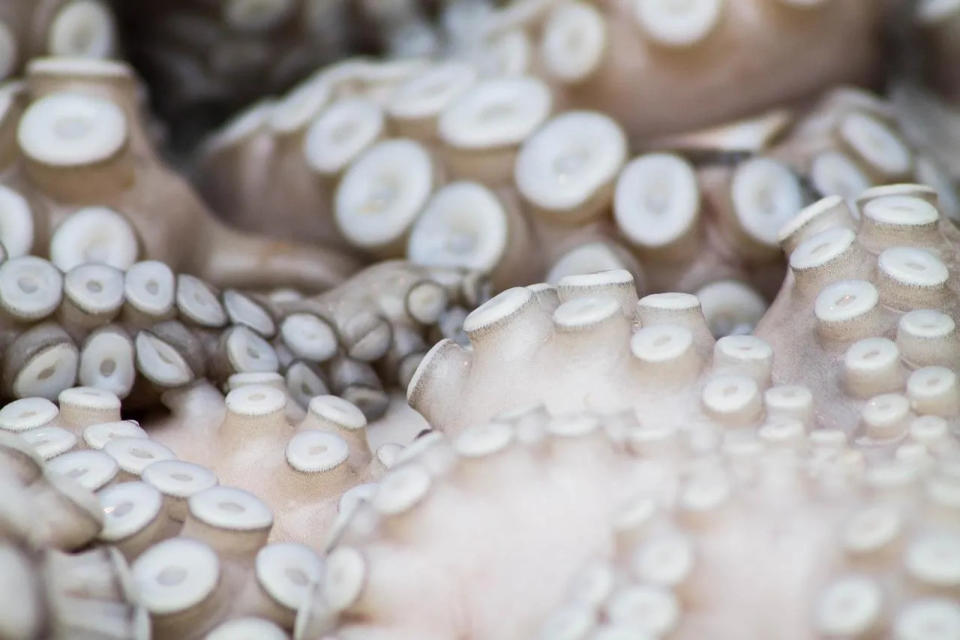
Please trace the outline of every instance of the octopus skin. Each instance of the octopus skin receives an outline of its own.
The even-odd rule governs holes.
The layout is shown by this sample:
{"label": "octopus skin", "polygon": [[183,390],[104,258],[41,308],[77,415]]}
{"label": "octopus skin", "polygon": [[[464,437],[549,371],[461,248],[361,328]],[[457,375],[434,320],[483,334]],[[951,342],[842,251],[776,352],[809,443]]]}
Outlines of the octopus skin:
{"label": "octopus skin", "polygon": [[[614,633],[601,627],[625,627],[634,633],[673,629],[678,637],[694,637],[706,627],[742,634],[742,617],[731,614],[738,605],[715,599],[715,590],[701,587],[719,572],[727,580],[733,575],[748,593],[772,594],[735,570],[747,566],[725,540],[760,539],[760,548],[769,549],[771,567],[797,563],[793,550],[784,555],[781,533],[771,533],[758,512],[758,501],[782,521],[784,495],[795,495],[805,505],[788,529],[824,557],[837,558],[837,548],[820,533],[825,519],[835,528],[853,520],[853,544],[844,536],[844,545],[869,546],[878,517],[881,525],[891,520],[890,509],[860,515],[858,495],[887,491],[907,505],[928,504],[913,497],[920,486],[934,507],[919,514],[915,508],[892,515],[893,521],[910,521],[903,561],[908,577],[905,583],[896,564],[882,563],[874,579],[846,575],[856,565],[840,559],[821,573],[818,564],[809,560],[799,578],[786,571],[776,577],[790,603],[797,589],[816,610],[810,621],[799,617],[792,627],[801,638],[837,628],[867,633],[885,622],[875,611],[879,584],[888,588],[879,595],[901,603],[891,624],[898,628],[951,629],[950,589],[955,579],[949,564],[955,550],[955,480],[949,456],[956,456],[957,444],[949,426],[956,416],[923,415],[911,421],[908,431],[880,443],[873,456],[863,456],[863,443],[839,429],[810,428],[802,388],[768,387],[770,358],[761,339],[735,335],[714,343],[688,295],[666,295],[637,304],[629,278],[617,273],[569,279],[559,286],[566,303],[581,301],[553,317],[559,328],[584,330],[584,320],[597,322],[597,301],[606,299],[608,314],[625,317],[636,306],[644,324],[635,334],[651,328],[668,336],[685,326],[694,328],[700,353],[713,353],[710,375],[698,376],[690,361],[661,371],[664,386],[688,385],[679,397],[700,398],[703,405],[670,423],[653,402],[633,396],[641,410],[599,417],[581,416],[551,418],[544,408],[503,412],[493,424],[461,429],[445,418],[432,418],[434,425],[446,424],[459,433],[449,446],[439,436],[425,436],[394,459],[380,486],[355,502],[345,517],[333,527],[335,546],[325,563],[309,547],[268,543],[274,522],[270,507],[247,491],[210,484],[213,473],[197,465],[172,459],[172,450],[137,433],[138,426],[99,422],[118,416],[102,409],[104,396],[79,390],[61,397],[61,413],[53,418],[67,425],[83,426],[83,443],[100,444],[119,469],[116,477],[98,490],[109,523],[100,534],[102,542],[115,544],[131,560],[143,605],[150,611],[153,633],[159,637],[201,634],[220,624],[292,628],[296,602],[304,602],[312,581],[317,584],[308,605],[301,604],[295,629],[299,637],[316,637],[337,627],[335,637],[449,637],[449,633],[501,637],[528,637],[543,625],[544,638],[574,631]],[[552,526],[545,532],[542,524],[518,529],[529,533],[506,572],[516,567],[546,568],[548,577],[528,586],[521,580],[500,579],[496,584],[514,584],[524,592],[524,609],[513,616],[502,616],[504,604],[488,603],[497,616],[470,612],[476,598],[437,608],[452,618],[417,615],[412,621],[403,615],[412,610],[397,590],[412,561],[425,588],[434,588],[440,602],[459,591],[448,583],[462,569],[456,562],[439,572],[422,563],[434,561],[438,548],[431,548],[424,559],[411,550],[399,552],[394,536],[401,536],[400,546],[423,538],[446,522],[451,509],[489,510],[495,520],[506,509],[512,520],[530,512],[531,495],[516,490],[516,473],[530,479],[537,504],[557,506],[549,511],[577,526]],[[665,516],[649,539],[621,552],[638,558],[643,583],[621,574],[618,591],[592,604],[598,611],[584,612],[582,602],[564,605],[562,586],[570,581],[578,594],[583,590],[575,572],[589,561],[613,556],[609,526],[590,526],[612,520],[631,492],[653,487],[672,515]],[[257,403],[284,395],[271,387],[240,387],[233,416],[228,414],[214,440],[245,424],[266,438],[246,451],[266,457],[241,465],[241,472],[260,466],[273,470],[268,461],[280,448],[270,423],[291,428],[281,403],[273,402],[271,413],[254,416]],[[467,529],[445,535],[445,550],[461,549],[459,541],[476,533],[476,515],[455,520]],[[465,329],[474,338],[477,322],[494,320],[503,299],[482,308]],[[631,351],[635,357],[652,355],[649,348],[670,345],[657,337],[651,341],[631,339]],[[74,477],[83,478],[67,451],[51,457],[51,463]],[[424,531],[417,535],[417,514],[438,495],[442,496]],[[686,567],[692,547],[698,551],[695,570],[676,579],[676,553]],[[803,487],[812,482],[826,492],[821,501],[809,499],[809,490],[783,491],[792,482]],[[18,415],[10,406],[11,424],[35,424],[36,408]],[[490,458],[511,451],[501,472],[486,473]],[[464,493],[497,490],[474,506]],[[773,623],[760,619],[750,629],[762,638]],[[171,479],[191,484],[196,492],[184,497]],[[594,346],[588,333],[582,332],[567,343]],[[555,554],[556,535],[571,536],[560,545],[570,552]],[[509,590],[487,589],[515,606]],[[862,617],[845,618],[851,598]],[[758,389],[765,389],[761,416],[755,410]],[[570,515],[571,505],[589,505],[587,514]],[[481,565],[488,576],[499,564],[494,560]],[[637,508],[630,508],[626,524],[636,524]],[[582,368],[555,369],[575,378]],[[762,489],[758,490],[757,475],[768,470]],[[875,468],[877,454],[893,457]],[[729,507],[729,518],[709,518]],[[487,557],[453,552],[457,559]],[[533,287],[537,294],[549,296],[548,287]],[[503,550],[495,547],[492,558],[503,560]],[[676,498],[658,494],[673,486]],[[649,456],[638,466],[629,456]],[[562,386],[579,381],[553,378]],[[422,375],[435,374],[428,362]],[[745,404],[742,389],[753,390]],[[552,397],[557,412],[567,410]],[[783,463],[797,455],[797,466]],[[593,380],[616,379],[603,373]],[[165,488],[173,499],[158,496]],[[251,614],[269,621],[252,622]],[[608,398],[598,395],[592,400],[602,403]],[[302,484],[293,495],[304,496]],[[187,593],[180,585],[196,585]],[[680,317],[684,325],[668,323]],[[688,538],[677,541],[678,530]],[[919,592],[910,580],[922,583]],[[618,407],[608,403],[607,414]],[[182,421],[199,427],[198,420]]]}

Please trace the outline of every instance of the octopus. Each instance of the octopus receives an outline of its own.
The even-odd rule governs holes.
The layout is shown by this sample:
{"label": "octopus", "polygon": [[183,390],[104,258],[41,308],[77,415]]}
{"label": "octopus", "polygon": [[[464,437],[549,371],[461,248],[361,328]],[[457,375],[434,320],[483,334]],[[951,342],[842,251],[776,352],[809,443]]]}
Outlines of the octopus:
{"label": "octopus", "polygon": [[0,585],[0,636],[14,638],[393,640],[503,639],[578,640],[958,640],[960,632],[960,211],[952,83],[954,2],[791,0],[597,1],[570,0],[333,2],[232,0],[219,6],[188,0],[133,8],[90,0],[52,1],[0,8],[0,79],[0,142]]}

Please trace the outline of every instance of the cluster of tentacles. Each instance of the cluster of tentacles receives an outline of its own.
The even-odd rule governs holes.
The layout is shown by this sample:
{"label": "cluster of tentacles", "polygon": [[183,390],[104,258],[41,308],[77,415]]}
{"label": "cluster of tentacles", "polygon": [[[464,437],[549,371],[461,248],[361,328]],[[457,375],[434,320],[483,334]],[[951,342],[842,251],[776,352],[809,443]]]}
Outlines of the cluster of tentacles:
{"label": "cluster of tentacles", "polygon": [[[638,299],[629,273],[622,271],[568,277],[554,286],[536,285],[505,290],[470,314],[462,325],[473,347],[468,350],[450,341],[439,342],[423,361],[408,390],[411,403],[431,421],[453,431],[524,403],[542,402],[554,413],[588,410],[609,412],[638,406],[657,421],[696,421],[701,409],[723,421],[745,427],[762,421],[762,389],[771,382],[803,387],[792,394],[808,420],[816,414],[818,426],[854,430],[860,413],[863,424],[895,416],[888,426],[895,431],[912,409],[949,417],[957,413],[957,375],[950,373],[957,360],[958,263],[960,230],[938,212],[934,190],[920,185],[894,185],[865,192],[854,208],[838,196],[829,196],[800,211],[779,233],[791,270],[773,305],[752,335],[712,339],[695,295],[676,293],[654,294]],[[542,367],[554,366],[559,373],[518,386],[518,382]],[[701,396],[681,401],[670,396],[671,387]],[[882,394],[895,394],[886,402],[867,401]],[[731,378],[729,385],[711,380]]]}
{"label": "cluster of tentacles", "polygon": [[[371,500],[358,509],[328,556],[324,576],[297,619],[297,637],[440,639],[452,637],[573,639],[678,638],[954,638],[960,629],[960,609],[955,598],[960,578],[960,523],[957,519],[960,452],[942,420],[918,417],[888,451],[866,455],[837,430],[803,430],[789,413],[772,416],[760,430],[738,430],[714,423],[708,430],[664,426],[633,414],[603,418],[588,414],[554,418],[535,408],[467,428],[454,438],[426,442],[417,456],[389,471]],[[417,590],[411,590],[404,576],[417,575]]]}
{"label": "cluster of tentacles", "polygon": [[[126,3],[16,0],[0,7],[0,80],[0,120],[0,593],[0,638],[399,640],[495,639],[588,640],[958,640],[960,631],[960,165],[960,112],[955,110],[959,2],[872,0],[241,0]],[[210,125],[241,105],[250,105],[195,149],[190,185],[159,154],[188,152]],[[890,72],[881,34],[917,48]],[[924,64],[939,95],[899,73]],[[147,85],[123,62],[96,59],[127,51]],[[863,89],[886,71],[892,77],[882,94]]]}
{"label": "cluster of tentacles", "polygon": [[679,292],[638,298],[629,272],[611,271],[507,290],[470,313],[462,324],[472,349],[442,340],[422,362],[409,386],[410,403],[445,432],[423,434],[405,449],[416,430],[405,418],[376,445],[360,409],[334,396],[314,397],[304,415],[277,374],[234,376],[228,396],[202,381],[163,395],[171,415],[141,422],[121,421],[119,397],[91,388],[68,389],[59,396],[60,409],[43,398],[22,399],[0,410],[0,428],[13,432],[6,449],[28,459],[46,458],[47,476],[66,475],[97,494],[105,516],[75,535],[114,546],[132,563],[133,582],[156,637],[202,637],[216,627],[305,638],[528,638],[703,637],[767,637],[783,626],[789,637],[951,638],[957,630],[960,545],[958,526],[960,386],[958,379],[958,230],[936,210],[936,195],[928,186],[898,185],[867,192],[854,207],[835,195],[802,210],[779,234],[791,264],[787,282],[754,334],[713,338],[696,297]]}
{"label": "cluster of tentacles", "polygon": [[567,274],[617,268],[630,270],[640,292],[682,291],[699,294],[710,315],[738,315],[713,326],[718,336],[729,330],[730,323],[750,330],[780,286],[785,268],[777,243],[777,230],[802,207],[821,195],[839,195],[852,200],[870,186],[916,180],[935,187],[946,215],[960,220],[957,190],[937,160],[913,149],[891,103],[860,89],[835,89],[813,101],[719,127],[651,140],[652,151],[628,158],[628,136],[617,122],[601,112],[576,110],[550,115],[554,101],[548,85],[532,76],[481,77],[468,63],[446,62],[431,65],[354,60],[323,70],[275,104],[256,105],[207,143],[198,180],[206,197],[240,227],[285,239],[308,237],[320,244],[351,247],[360,257],[405,257],[419,264],[477,269],[489,273],[497,289],[544,279],[554,283]]}
{"label": "cluster of tentacles", "polygon": [[[205,467],[176,459],[172,451],[146,435],[134,422],[104,421],[119,417],[119,398],[91,388],[74,388],[61,394],[60,408],[38,397],[8,404],[0,414],[4,474],[3,549],[4,583],[14,606],[3,615],[4,638],[111,638],[216,637],[286,637],[278,625],[291,626],[297,598],[321,566],[318,554],[302,544],[283,542],[266,544],[273,518],[270,509],[250,492],[217,484],[217,476]],[[345,414],[337,398],[317,399],[310,419],[287,446],[288,477],[302,472],[309,481],[287,477],[287,498],[304,501],[302,490],[313,481],[319,485],[311,496],[316,499],[325,483],[328,500],[335,500],[355,468],[336,458],[347,443],[332,432],[313,428],[343,423],[362,433],[363,417],[352,405]],[[262,425],[276,420],[274,403],[284,394],[275,388],[254,386],[231,393],[223,431],[237,437],[259,417]],[[215,587],[221,590],[221,599],[206,603],[201,619],[184,611]],[[310,502],[314,515],[311,528],[326,522],[331,507]],[[229,616],[231,623],[217,632],[212,629]],[[322,444],[330,449],[325,457],[314,450]],[[57,551],[90,548],[71,556]],[[170,555],[186,567],[169,566]],[[340,422],[324,421],[323,415],[338,417]]]}
{"label": "cluster of tentacles", "polygon": [[[542,637],[547,638],[850,637],[953,638],[960,630],[960,523],[958,335],[958,232],[938,211],[930,189],[906,185],[860,200],[856,217],[841,198],[826,198],[806,209],[781,232],[792,270],[775,303],[753,335],[712,339],[694,296],[656,293],[637,301],[627,273],[613,272],[505,291],[470,315],[464,325],[473,350],[441,342],[425,360],[410,387],[410,402],[451,438],[427,438],[385,476],[370,501],[354,513],[328,557],[326,574],[297,625],[303,637],[318,637],[336,626],[338,638]],[[429,616],[413,604],[426,593],[433,606]],[[415,594],[404,586],[408,575],[419,577]]]}
{"label": "cluster of tentacles", "polygon": [[[52,398],[78,381],[148,405],[159,392],[205,377],[221,385],[234,373],[281,371],[301,404],[329,389],[357,401],[371,417],[383,413],[387,400],[383,385],[404,386],[432,337],[457,335],[460,320],[485,296],[485,279],[458,269],[417,267],[398,262],[379,264],[340,287],[333,289],[361,264],[340,252],[292,245],[231,230],[213,218],[187,185],[159,162],[147,138],[135,96],[136,80],[126,67],[113,62],[53,59],[31,62],[26,86],[11,83],[6,90],[2,124],[5,166],[0,185],[0,240],[6,256],[0,270],[3,327],[3,396]],[[316,289],[328,289],[314,298],[306,294]],[[306,293],[289,290],[299,284]]]}
{"label": "cluster of tentacles", "polygon": [[485,281],[478,276],[450,270],[429,270],[402,262],[386,262],[367,269],[344,284],[325,293],[308,298],[290,290],[261,295],[229,289],[220,292],[194,276],[174,273],[159,261],[136,262],[125,271],[100,263],[80,263],[64,273],[46,259],[28,255],[0,262],[0,301],[3,317],[2,395],[7,398],[40,397],[55,399],[61,391],[77,384],[102,389],[128,400],[128,409],[151,407],[164,392],[203,379],[225,389],[237,375],[280,373],[291,396],[304,408],[313,396],[334,392],[359,405],[369,417],[379,417],[387,409],[389,389],[405,388],[429,343],[441,337],[459,338],[465,309],[474,307],[485,296]]}
{"label": "cluster of tentacles", "polygon": [[[109,392],[89,387],[68,388],[59,394],[57,405],[39,396],[17,400],[0,409],[0,452],[4,456],[2,536],[46,558],[33,575],[13,562],[4,579],[40,581],[50,570],[59,582],[22,595],[29,607],[11,617],[4,608],[3,629],[12,629],[15,637],[71,637],[82,624],[89,637],[134,637],[177,638],[204,638],[223,622],[222,637],[285,637],[310,584],[319,579],[324,564],[318,552],[360,499],[371,494],[376,479],[401,456],[401,445],[387,442],[371,452],[364,415],[356,406],[335,396],[315,394],[305,412],[292,401],[279,374],[233,377],[233,389],[225,396],[203,381],[165,394],[171,415],[142,421],[121,420],[121,400]],[[402,432],[423,424],[400,419],[399,430],[387,436],[409,441],[414,435]],[[49,549],[84,550],[91,547],[103,549],[65,558]],[[57,605],[65,611],[42,625],[38,618]],[[104,609],[93,614],[82,609],[93,605]],[[70,592],[63,604],[58,589]]]}
{"label": "cluster of tentacles", "polygon": [[[358,268],[356,262],[333,250],[278,242],[231,230],[214,218],[184,180],[165,166],[154,150],[139,94],[139,82],[128,66],[115,62],[74,58],[40,58],[29,63],[25,83],[8,83],[0,94],[0,182],[3,186],[3,244],[12,257],[33,251],[50,257],[61,269],[92,261],[126,269],[138,258],[164,261],[174,271],[186,271],[220,286],[239,284],[247,287],[300,286],[313,291],[337,284]],[[57,230],[82,209],[85,213],[56,245]]]}

